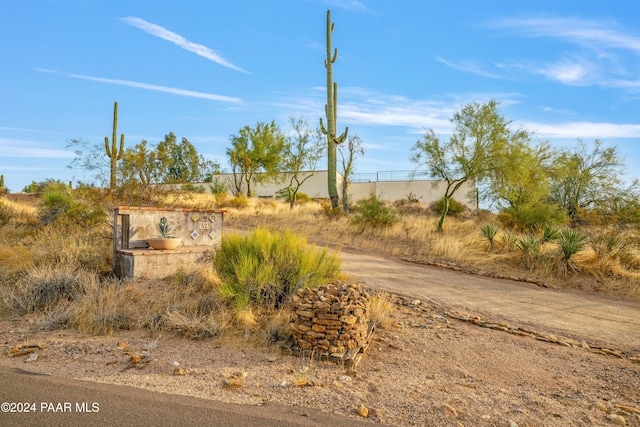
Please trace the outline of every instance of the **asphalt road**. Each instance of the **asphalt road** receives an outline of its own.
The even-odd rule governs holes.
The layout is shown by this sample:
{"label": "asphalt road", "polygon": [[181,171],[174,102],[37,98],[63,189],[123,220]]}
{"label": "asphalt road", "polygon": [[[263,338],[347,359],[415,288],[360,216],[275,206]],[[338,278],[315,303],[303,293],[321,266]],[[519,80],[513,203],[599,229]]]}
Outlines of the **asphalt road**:
{"label": "asphalt road", "polygon": [[[0,403],[2,407],[0,414],[0,426],[53,426],[76,427],[105,426],[216,426],[224,427],[247,426],[273,427],[314,426],[372,426],[373,424],[358,419],[339,416],[311,409],[269,404],[258,406],[228,404],[209,400],[159,393],[131,387],[95,383],[30,373],[19,369],[0,368]],[[12,409],[23,413],[6,412]]]}

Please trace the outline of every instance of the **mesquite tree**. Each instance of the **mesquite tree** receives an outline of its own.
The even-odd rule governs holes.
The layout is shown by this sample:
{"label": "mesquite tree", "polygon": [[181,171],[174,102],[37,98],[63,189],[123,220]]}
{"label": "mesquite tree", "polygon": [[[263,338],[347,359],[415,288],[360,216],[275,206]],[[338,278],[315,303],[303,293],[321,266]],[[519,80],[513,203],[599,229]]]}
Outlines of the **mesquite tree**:
{"label": "mesquite tree", "polygon": [[116,142],[118,114],[118,103],[115,101],[114,106],[113,133],[112,134],[111,147],[109,147],[109,138],[105,136],[105,148],[107,156],[110,158],[110,189],[114,191],[116,187],[117,167],[117,162],[122,159],[124,152],[124,134],[121,134],[119,151],[117,148]]}
{"label": "mesquite tree", "polygon": [[323,123],[322,118],[320,118],[320,127],[322,131],[327,137],[328,178],[328,192],[332,206],[335,210],[339,205],[339,199],[336,181],[336,172],[337,166],[336,147],[347,139],[348,126],[340,136],[337,135],[337,83],[333,81],[333,72],[332,65],[337,60],[338,52],[336,47],[332,54],[332,47],[331,34],[334,29],[334,25],[331,21],[330,16],[330,9],[327,14],[326,43],[326,57],[324,64],[327,71],[327,102],[325,109],[327,124],[326,129]]}

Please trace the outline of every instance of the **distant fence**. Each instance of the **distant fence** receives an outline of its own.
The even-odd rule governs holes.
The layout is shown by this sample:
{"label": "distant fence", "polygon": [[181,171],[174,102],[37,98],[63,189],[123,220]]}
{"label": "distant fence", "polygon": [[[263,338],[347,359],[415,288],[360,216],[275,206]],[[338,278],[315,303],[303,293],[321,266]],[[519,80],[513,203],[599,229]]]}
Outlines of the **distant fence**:
{"label": "distant fence", "polygon": [[361,173],[353,174],[349,177],[349,181],[354,183],[363,182],[372,182],[395,181],[409,181],[427,176],[428,172],[424,171],[406,170],[402,170],[398,171],[380,171],[373,173]]}

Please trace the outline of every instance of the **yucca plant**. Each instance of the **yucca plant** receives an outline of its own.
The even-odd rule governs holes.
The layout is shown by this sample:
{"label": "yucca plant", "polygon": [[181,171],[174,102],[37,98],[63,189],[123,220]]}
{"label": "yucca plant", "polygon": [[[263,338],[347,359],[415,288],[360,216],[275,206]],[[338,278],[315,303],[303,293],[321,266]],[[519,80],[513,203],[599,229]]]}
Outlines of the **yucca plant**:
{"label": "yucca plant", "polygon": [[585,247],[587,241],[587,237],[576,230],[572,229],[564,229],[559,234],[557,241],[560,254],[560,258],[558,262],[558,277],[565,277],[569,269],[577,271],[577,267],[572,263],[571,258]]}
{"label": "yucca plant", "polygon": [[510,230],[507,230],[498,237],[499,241],[510,250],[516,250],[518,247],[518,234]]}
{"label": "yucca plant", "polygon": [[525,264],[526,267],[532,270],[535,264],[536,259],[538,259],[540,255],[540,242],[535,236],[528,234],[518,239],[516,247],[521,251],[524,258]]}
{"label": "yucca plant", "polygon": [[485,237],[489,242],[489,251],[492,251],[494,247],[494,240],[497,234],[498,230],[498,226],[494,224],[487,224],[481,227],[481,232],[484,238]]}
{"label": "yucca plant", "polygon": [[558,239],[560,235],[559,231],[554,227],[549,225],[544,224],[546,225],[542,226],[540,231],[541,237],[542,242],[545,243],[554,241]]}

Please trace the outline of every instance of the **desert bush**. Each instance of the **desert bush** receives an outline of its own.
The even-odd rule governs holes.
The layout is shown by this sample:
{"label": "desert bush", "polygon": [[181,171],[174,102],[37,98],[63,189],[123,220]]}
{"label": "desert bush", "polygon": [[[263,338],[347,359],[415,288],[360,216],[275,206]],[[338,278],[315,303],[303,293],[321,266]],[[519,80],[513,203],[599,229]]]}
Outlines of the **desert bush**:
{"label": "desert bush", "polygon": [[374,323],[377,327],[384,328],[390,327],[393,321],[391,315],[394,307],[390,301],[389,295],[385,292],[377,292],[370,297],[370,321]]}
{"label": "desert bush", "polygon": [[521,251],[525,266],[527,268],[532,271],[536,265],[536,262],[540,260],[543,255],[540,248],[541,242],[534,235],[529,234],[519,237],[516,245],[517,249]]}
{"label": "desert bush", "polygon": [[340,269],[340,260],[338,256],[329,253],[327,249],[318,249],[307,245],[306,239],[297,236],[290,232],[272,233],[264,229],[259,229],[246,235],[232,234],[223,237],[220,248],[214,255],[213,262],[223,282],[219,290],[221,297],[229,302],[237,313],[251,304],[271,311],[283,305],[299,287],[315,287],[336,277]]}
{"label": "desert bush", "polygon": [[249,199],[244,195],[238,195],[228,200],[228,207],[236,209],[244,209],[248,207],[249,205]]}
{"label": "desert bush", "polygon": [[3,303],[10,311],[20,314],[30,313],[36,311],[42,311],[54,308],[57,305],[63,303],[67,304],[77,300],[81,297],[91,293],[98,288],[98,280],[96,275],[84,269],[79,269],[72,265],[49,265],[32,267],[12,286],[4,283],[1,288]]}
{"label": "desert bush", "polygon": [[565,277],[569,269],[576,271],[577,270],[576,266],[572,263],[572,257],[582,250],[587,245],[586,236],[575,229],[568,228],[561,231],[557,240],[560,258],[558,262],[558,277]]}
{"label": "desert bush", "polygon": [[343,210],[340,206],[333,208],[329,201],[324,200],[320,203],[322,214],[323,212],[324,216],[330,220],[337,220],[345,216]]}
{"label": "desert bush", "polygon": [[509,207],[503,210],[498,217],[501,222],[507,227],[512,228],[519,228],[529,230],[533,230],[537,227],[548,225],[563,225],[568,223],[568,218],[565,212],[554,205],[540,204],[534,205],[522,205],[515,207]]}
{"label": "desert bush", "polygon": [[106,216],[104,210],[93,205],[87,204],[75,199],[69,189],[66,185],[60,185],[50,184],[42,189],[41,204],[39,212],[39,216],[40,222],[44,225],[52,224],[67,225],[76,225],[85,227],[94,226],[104,220]]}
{"label": "desert bush", "polygon": [[414,194],[410,193],[405,199],[400,199],[393,202],[393,205],[399,215],[404,216],[425,216],[428,212],[428,208],[419,201]]}
{"label": "desert bush", "polygon": [[[454,199],[451,199],[449,205],[447,215],[454,217],[464,212],[465,207],[461,203]],[[430,207],[436,214],[441,215],[443,210],[445,206],[445,201],[443,197],[436,202],[432,203]]]}
{"label": "desert bush", "polygon": [[375,194],[371,194],[368,198],[359,200],[353,208],[353,215],[351,219],[351,224],[360,225],[363,229],[367,227],[376,228],[382,228],[391,226],[397,223],[399,219],[395,210],[393,207],[387,205],[382,199],[378,198]]}
{"label": "desert bush", "polygon": [[166,312],[162,317],[162,328],[166,330],[174,332],[181,336],[189,339],[200,340],[219,336],[223,331],[227,329],[229,324],[227,315],[223,312],[201,312],[197,311],[187,313],[175,310]]}
{"label": "desert bush", "polygon": [[481,226],[481,232],[482,236],[486,238],[489,242],[489,250],[492,251],[494,247],[494,241],[498,231],[498,229],[497,225],[493,224],[488,224]]}
{"label": "desert bush", "polygon": [[507,230],[498,236],[498,240],[499,240],[501,244],[511,251],[518,249],[518,243],[519,237],[517,233],[511,230]]}

